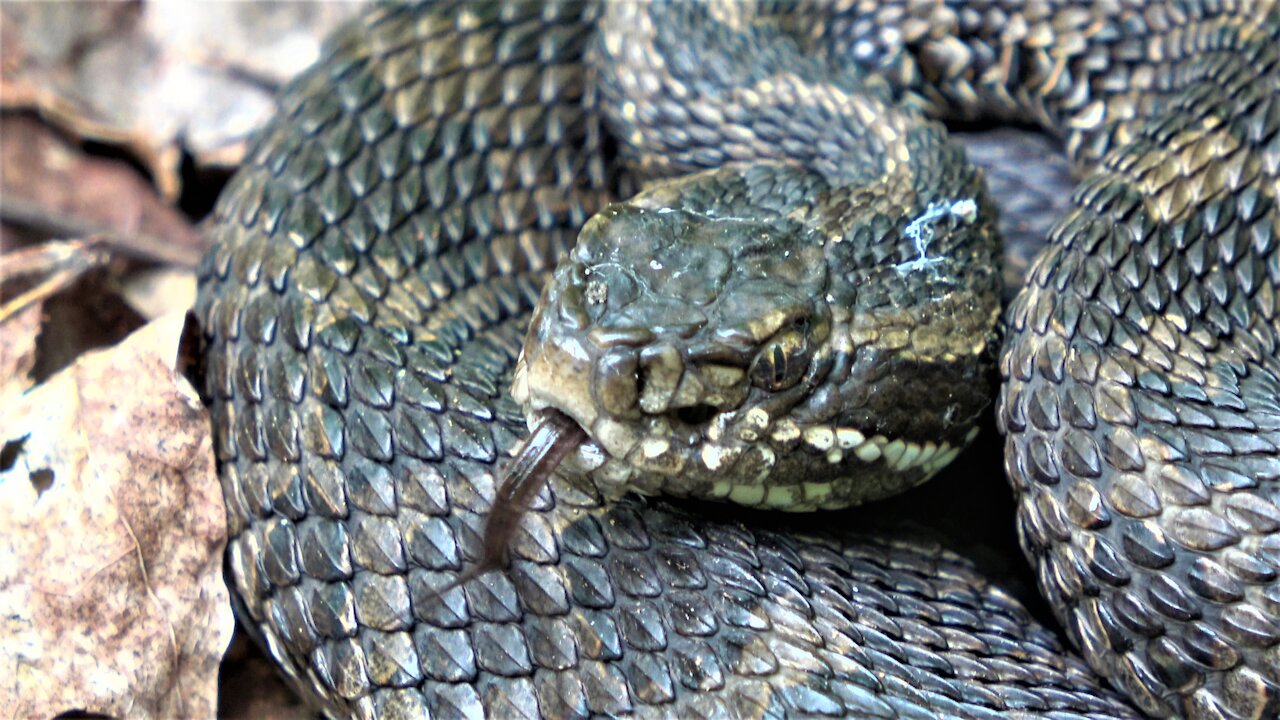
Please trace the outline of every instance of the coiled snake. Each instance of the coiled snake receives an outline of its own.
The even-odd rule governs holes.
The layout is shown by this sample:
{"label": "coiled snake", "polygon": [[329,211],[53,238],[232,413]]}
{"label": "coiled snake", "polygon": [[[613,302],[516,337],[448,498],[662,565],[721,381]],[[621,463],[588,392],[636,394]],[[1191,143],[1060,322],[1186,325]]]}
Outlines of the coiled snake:
{"label": "coiled snake", "polygon": [[[836,2],[787,9],[727,4],[486,3],[378,9],[331,40],[324,59],[292,84],[217,208],[216,245],[203,263],[197,312],[208,343],[206,381],[232,533],[227,557],[246,619],[297,686],[332,713],[390,717],[650,715],[920,717],[1129,717],[1135,713],[1011,599],[954,554],[907,536],[797,530],[805,516],[756,524],[693,505],[621,494],[631,488],[795,509],[843,506],[918,483],[959,452],[985,403],[997,308],[993,208],[977,174],[920,108],[962,118],[1018,118],[1058,132],[1085,178],[1008,315],[998,409],[1023,542],[1045,594],[1087,663],[1147,715],[1274,717],[1280,708],[1280,497],[1280,319],[1280,72],[1273,4],[1202,0],[1169,3]],[[537,318],[515,389],[532,414],[556,406],[589,432],[564,478],[539,491],[510,541],[510,565],[439,593],[478,558],[498,472],[526,432],[526,412],[509,395],[528,321],[550,272],[587,226]],[[641,183],[645,194],[588,218]],[[723,166],[684,181],[661,178]]]}

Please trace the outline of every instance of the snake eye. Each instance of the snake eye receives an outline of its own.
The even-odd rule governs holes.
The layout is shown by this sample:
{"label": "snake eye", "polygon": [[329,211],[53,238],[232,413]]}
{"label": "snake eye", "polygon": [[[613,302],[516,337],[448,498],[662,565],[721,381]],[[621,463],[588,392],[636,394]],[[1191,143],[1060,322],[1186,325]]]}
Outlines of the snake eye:
{"label": "snake eye", "polygon": [[777,334],[763,346],[753,361],[750,370],[751,379],[753,384],[763,389],[776,392],[793,386],[804,374],[808,365],[808,343],[805,334],[795,327]]}

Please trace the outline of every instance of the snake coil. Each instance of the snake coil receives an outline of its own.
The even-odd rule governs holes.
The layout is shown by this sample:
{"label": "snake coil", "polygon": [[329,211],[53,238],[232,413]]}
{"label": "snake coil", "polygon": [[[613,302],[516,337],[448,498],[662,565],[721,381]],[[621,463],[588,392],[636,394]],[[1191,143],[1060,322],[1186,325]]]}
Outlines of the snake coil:
{"label": "snake coil", "polygon": [[[769,19],[750,6],[501,2],[378,8],[332,37],[320,62],[292,83],[216,209],[215,246],[202,263],[196,312],[208,343],[206,383],[230,528],[228,559],[242,616],[300,691],[333,714],[366,717],[585,717],[593,715],[936,717],[1132,717],[1134,712],[1090,667],[1149,716],[1274,717],[1280,709],[1280,251],[1280,20],[1273,2],[1042,2],[830,2]],[[836,296],[889,313],[928,287],[930,257],[951,258],[951,236],[974,230],[974,255],[990,258],[989,200],[923,110],[964,119],[1020,118],[1057,132],[1085,178],[1009,313],[998,412],[1018,507],[1017,528],[1046,595],[1085,660],[1075,659],[1017,603],[952,552],[907,535],[802,530],[795,521],[742,521],[572,482],[541,489],[511,543],[511,567],[435,595],[483,554],[483,528],[503,460],[526,434],[524,411],[508,395],[528,323],[551,272],[593,214],[645,182],[647,203],[670,198],[704,214],[767,187],[792,199],[768,220],[822,230],[856,259],[906,268],[873,272],[891,285],[826,283]],[[856,335],[853,319],[817,313],[807,325],[760,330],[779,351],[742,373],[757,383],[743,397],[849,368],[932,318],[922,310]],[[849,431],[880,421],[912,438],[927,425],[963,432],[897,401],[873,415],[879,397],[939,405],[939,392],[868,365],[861,366],[878,392],[850,393]],[[853,462],[869,433],[838,435],[819,383],[787,416],[815,462]],[[845,490],[716,487],[719,452],[699,453],[702,493],[757,504],[811,502]],[[792,161],[692,187],[650,181],[692,169],[773,157],[782,149]],[[848,86],[812,82],[744,37],[775,37],[817,53],[800,62]],[[814,214],[842,181],[887,173],[901,181]],[[801,373],[788,359],[833,336],[851,343]],[[922,453],[885,435],[870,462],[908,466]],[[703,386],[685,419],[732,412],[731,398]],[[908,211],[857,230],[839,224],[864,208]],[[644,447],[625,427],[609,425],[593,442]],[[635,388],[635,404],[674,411],[671,398]],[[612,379],[591,401],[632,402]],[[986,299],[996,277],[979,263],[974,288]],[[736,366],[700,373],[736,389]],[[785,267],[798,286],[811,281],[803,263]],[[714,85],[723,76],[752,82],[744,91]],[[629,471],[608,476],[642,486],[648,476]],[[821,133],[850,127],[847,147]],[[667,271],[648,281],[679,285]]]}

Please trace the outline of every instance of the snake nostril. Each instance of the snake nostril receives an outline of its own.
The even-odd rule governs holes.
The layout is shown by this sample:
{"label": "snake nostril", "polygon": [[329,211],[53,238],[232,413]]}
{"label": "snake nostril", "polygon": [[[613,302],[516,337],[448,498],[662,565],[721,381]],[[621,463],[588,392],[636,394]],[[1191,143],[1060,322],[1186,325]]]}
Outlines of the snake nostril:
{"label": "snake nostril", "polygon": [[676,417],[682,422],[691,425],[699,425],[708,421],[716,414],[717,410],[714,406],[706,403],[701,403],[680,408],[676,412]]}

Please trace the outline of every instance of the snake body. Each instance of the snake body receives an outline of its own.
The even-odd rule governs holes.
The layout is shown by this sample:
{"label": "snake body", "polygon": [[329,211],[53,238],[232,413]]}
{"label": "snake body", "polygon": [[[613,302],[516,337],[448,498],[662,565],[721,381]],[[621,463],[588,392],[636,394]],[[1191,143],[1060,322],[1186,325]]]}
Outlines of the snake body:
{"label": "snake body", "polygon": [[[647,715],[921,717],[1132,717],[1134,712],[1017,603],[955,554],[906,533],[822,533],[766,517],[741,518],[557,481],[539,494],[511,546],[511,566],[436,595],[476,558],[502,461],[526,434],[524,412],[508,395],[529,319],[550,272],[590,217],[642,181],[702,167],[768,159],[767,133],[678,98],[680,69],[665,62],[713,55],[748,17],[709,13],[705,55],[680,55],[681,31],[651,24],[659,9],[567,2],[381,7],[330,40],[324,59],[292,84],[220,202],[196,310],[207,340],[206,381],[232,538],[227,553],[243,616],[300,691],[333,714],[390,717]],[[798,122],[863,104],[872,151],[835,160],[829,144],[790,143],[828,187],[786,164],[714,176],[701,199],[659,182],[641,198],[667,197],[698,211],[745,197],[723,179],[765,180],[797,200],[764,219],[813,220],[814,192],[908,168],[908,185],[864,197],[871,208],[911,202],[888,248],[827,232],[897,267],[915,257],[902,237],[921,212],[971,198],[984,214],[939,225],[937,253],[987,247],[985,196],[917,108],[963,117],[1024,117],[1057,131],[1087,177],[1010,313],[998,412],[1019,507],[1018,530],[1049,600],[1088,663],[1148,715],[1240,718],[1274,715],[1280,705],[1280,629],[1275,625],[1280,517],[1270,486],[1280,475],[1280,362],[1277,357],[1280,119],[1276,13],[1268,4],[1184,3],[1167,7],[908,3],[839,3],[783,15],[777,26],[828,58],[819,69],[847,85],[817,93],[787,74],[794,101],[821,107],[758,117]],[[892,277],[905,289],[888,305],[918,299],[936,275],[914,264]],[[877,109],[897,92],[907,126],[876,125]],[[757,96],[787,86],[777,74],[754,78]],[[769,58],[723,54],[748,75]],[[612,81],[592,59],[621,52]],[[974,276],[994,303],[981,249]],[[610,29],[650,39],[610,45]],[[896,90],[857,70],[871,64]],[[982,374],[981,351],[960,378]]]}

